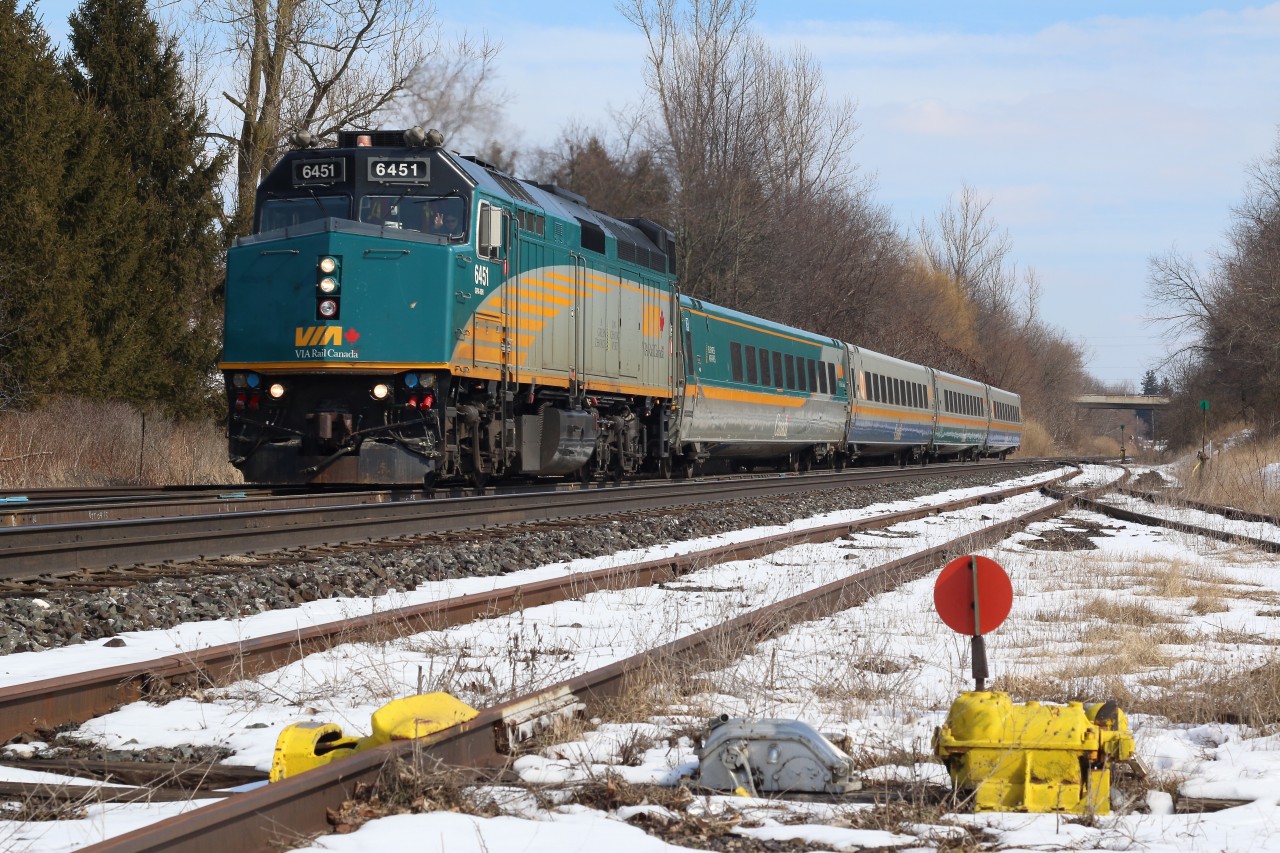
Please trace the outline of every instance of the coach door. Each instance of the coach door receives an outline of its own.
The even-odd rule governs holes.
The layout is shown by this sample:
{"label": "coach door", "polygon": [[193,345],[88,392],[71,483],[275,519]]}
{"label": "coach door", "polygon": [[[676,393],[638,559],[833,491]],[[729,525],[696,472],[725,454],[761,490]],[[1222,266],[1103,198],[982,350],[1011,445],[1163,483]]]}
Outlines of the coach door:
{"label": "coach door", "polygon": [[[504,384],[509,383],[511,343],[509,335],[509,295],[504,280],[504,272],[508,269],[507,248],[510,244],[505,233],[506,223],[511,221],[501,208],[482,201],[479,207],[479,226],[477,240],[477,255],[474,266],[474,298],[480,298],[481,304],[472,315],[472,363],[474,367],[494,371]],[[496,299],[489,298],[495,289],[499,292]]]}

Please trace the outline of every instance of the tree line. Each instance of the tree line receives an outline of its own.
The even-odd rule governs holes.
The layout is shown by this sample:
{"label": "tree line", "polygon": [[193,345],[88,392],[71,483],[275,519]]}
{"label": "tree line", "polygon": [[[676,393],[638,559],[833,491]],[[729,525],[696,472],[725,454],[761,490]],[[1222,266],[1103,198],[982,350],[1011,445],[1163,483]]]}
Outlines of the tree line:
{"label": "tree line", "polygon": [[619,8],[644,36],[648,52],[645,84],[647,109],[632,111],[607,128],[567,127],[556,144],[532,153],[530,167],[539,178],[565,185],[614,215],[647,215],[675,226],[680,250],[678,273],[682,290],[691,295],[860,344],[902,358],[977,378],[1023,394],[1024,406],[1062,447],[1074,442],[1077,420],[1070,400],[1088,383],[1081,346],[1038,316],[1039,283],[1033,270],[1019,271],[1011,261],[1012,239],[991,216],[990,201],[970,186],[961,187],[938,217],[903,228],[876,198],[874,184],[860,175],[852,157],[859,128],[853,102],[829,97],[820,65],[803,47],[784,52],[769,46],[751,25],[755,5],[749,0],[625,0]]}
{"label": "tree line", "polygon": [[339,127],[367,127],[408,111],[426,115],[484,140],[502,93],[493,86],[492,65],[498,47],[483,38],[444,42],[428,5],[409,0],[183,0],[152,5],[145,0],[84,0],[71,15],[66,52],[54,50],[34,3],[0,0],[0,187],[9,201],[0,218],[0,408],[28,408],[61,394],[155,406],[180,417],[218,412],[215,366],[219,345],[224,248],[251,228],[255,186],[279,159],[293,130],[310,129],[322,142],[334,140]]}
{"label": "tree line", "polygon": [[52,47],[32,4],[19,9],[15,0],[0,0],[0,132],[5,154],[0,160],[0,192],[8,201],[0,214],[0,382],[6,407],[32,406],[57,393],[141,403],[159,402],[176,413],[193,413],[208,399],[208,373],[216,356],[221,242],[216,226],[221,203],[216,189],[225,160],[205,154],[205,116],[186,95],[175,44],[162,36],[141,0],[83,3],[70,18],[69,51],[61,57]]}
{"label": "tree line", "polygon": [[623,0],[618,9],[644,36],[648,70],[637,86],[644,105],[602,128],[567,126],[553,145],[521,152],[502,126],[496,66],[500,45],[484,37],[445,40],[428,7],[409,0],[183,0],[153,7],[174,15],[163,27],[149,14],[147,0],[86,0],[74,13],[66,56],[56,55],[31,6],[0,0],[0,119],[11,154],[0,166],[0,181],[16,200],[0,233],[0,380],[10,405],[28,405],[56,392],[157,404],[187,415],[207,404],[217,349],[222,248],[252,221],[253,188],[283,153],[289,133],[304,127],[329,142],[340,128],[422,123],[516,174],[565,185],[612,215],[646,215],[678,231],[680,285],[686,293],[1021,392],[1025,409],[1062,445],[1071,443],[1076,422],[1068,400],[1086,384],[1081,348],[1037,315],[1037,276],[1011,263],[1012,243],[980,192],[962,186],[935,219],[901,226],[854,161],[858,127],[854,102],[831,97],[817,59],[802,48],[774,49],[754,30],[751,0]]}

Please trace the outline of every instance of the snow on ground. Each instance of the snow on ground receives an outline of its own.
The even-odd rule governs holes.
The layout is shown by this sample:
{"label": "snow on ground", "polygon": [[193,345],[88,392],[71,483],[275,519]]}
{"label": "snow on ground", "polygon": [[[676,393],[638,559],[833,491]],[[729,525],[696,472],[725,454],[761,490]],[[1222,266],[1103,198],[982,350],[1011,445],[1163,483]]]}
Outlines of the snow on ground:
{"label": "snow on ground", "polygon": [[[105,647],[102,642],[0,656],[0,687],[108,667],[183,655],[210,646],[241,641],[361,615],[552,579],[757,538],[785,530],[800,530],[943,503],[986,492],[990,487],[981,486],[951,490],[917,498],[884,503],[797,520],[786,526],[758,527],[649,548],[625,551],[606,557],[586,558],[498,576],[461,578],[424,584],[411,591],[394,590],[376,598],[337,598],[310,602],[294,608],[271,611],[242,618],[190,623],[164,630],[123,632],[124,647]],[[1070,471],[1061,469],[1009,480],[1007,486],[1045,482]],[[1115,472],[1106,466],[1086,466],[1086,477],[1093,471]]]}
{"label": "snow on ground", "polygon": [[526,609],[517,613],[385,642],[340,644],[259,677],[205,693],[204,701],[185,697],[162,706],[140,701],[86,723],[78,732],[110,749],[176,745],[225,746],[237,753],[227,762],[269,769],[278,731],[295,722],[318,719],[339,724],[349,733],[368,734],[371,714],[392,699],[419,691],[443,690],[478,708],[545,687],[887,561],[908,552],[939,544],[990,524],[990,519],[1012,517],[1051,502],[1035,491],[995,505],[981,505],[940,516],[932,516],[837,542],[801,545],[762,558],[714,565],[661,586],[591,593],[579,599]]}
{"label": "snow on ground", "polygon": [[[803,546],[760,559],[712,567],[660,588],[606,593],[380,645],[350,643],[266,675],[210,692],[204,703],[184,698],[161,707],[139,702],[83,726],[81,735],[116,748],[221,744],[236,750],[230,762],[266,768],[280,727],[306,719],[338,722],[350,733],[367,733],[369,713],[390,699],[422,689],[448,689],[476,706],[547,684],[912,550],[956,537],[982,520],[1026,511],[1044,500],[1032,494],[1007,503],[924,519],[837,543]],[[1005,625],[987,640],[993,678],[1027,691],[1041,685],[1049,701],[1069,694],[1102,701],[1118,686],[1139,699],[1191,684],[1206,671],[1241,670],[1274,660],[1275,618],[1280,615],[1280,579],[1271,556],[1077,511],[1064,520],[1042,523],[986,552],[1010,570],[1017,598]],[[530,784],[564,786],[614,773],[630,784],[672,784],[697,769],[695,745],[680,734],[712,712],[799,718],[846,740],[850,751],[874,765],[867,779],[946,781],[941,766],[928,762],[932,732],[956,694],[968,688],[968,641],[949,632],[932,613],[932,576],[758,645],[731,667],[704,677],[703,692],[644,722],[602,724],[581,739],[520,758],[514,768]],[[1177,723],[1149,714],[1130,714],[1139,753],[1164,785],[1178,785],[1184,795],[1261,800],[1205,816],[1161,814],[1159,793],[1152,814],[1122,814],[1082,824],[1054,816],[1002,815],[954,816],[946,822],[871,829],[850,825],[862,807],[725,797],[698,798],[685,811],[706,815],[740,814],[748,824],[739,831],[764,839],[803,838],[815,849],[926,848],[971,830],[1002,849],[1280,850],[1280,817],[1273,794],[1280,782],[1280,744],[1275,733],[1238,725]],[[655,805],[606,812],[569,804],[547,810],[516,789],[506,797],[503,817],[483,818],[451,813],[396,816],[371,822],[350,835],[322,837],[308,850],[359,850],[407,844],[416,850],[672,850],[627,821],[660,819]],[[169,805],[96,807],[85,820],[43,824],[0,822],[0,848],[61,851],[117,833],[184,807]],[[98,665],[103,649],[70,648],[37,654],[66,672]],[[203,635],[250,636],[281,629],[257,617]],[[1037,536],[1087,538],[1097,550],[1036,550]],[[161,655],[200,640],[180,631],[150,641]],[[10,682],[37,672],[17,655],[0,662]],[[889,511],[883,506],[809,520],[807,527]],[[421,600],[459,594],[456,584],[440,584],[414,593]],[[550,567],[539,572],[585,571],[625,559]],[[1114,469],[1093,466],[1090,480],[1104,483]],[[358,613],[390,603],[347,602]],[[304,622],[319,615],[314,608],[285,617]],[[499,583],[525,583],[532,572],[499,579]],[[140,633],[131,639],[131,651],[149,641]]]}
{"label": "snow on ground", "polygon": [[1104,502],[1122,509],[1163,519],[1177,521],[1217,532],[1280,543],[1280,527],[1268,523],[1231,519],[1221,515],[1192,509],[1154,503],[1136,497],[1116,493],[1101,498]]}

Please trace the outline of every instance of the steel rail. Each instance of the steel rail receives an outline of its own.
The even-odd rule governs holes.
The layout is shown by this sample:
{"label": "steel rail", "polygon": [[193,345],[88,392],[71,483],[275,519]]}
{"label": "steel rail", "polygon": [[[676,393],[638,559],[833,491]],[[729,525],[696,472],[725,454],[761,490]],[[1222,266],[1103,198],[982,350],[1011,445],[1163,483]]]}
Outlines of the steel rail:
{"label": "steel rail", "polygon": [[0,529],[0,579],[19,580],[120,566],[188,560],[280,549],[336,544],[481,527],[594,516],[610,513],[671,507],[932,477],[939,471],[988,472],[998,465],[1010,466],[1027,463],[992,463],[981,466],[888,469],[721,481],[665,482],[607,488],[434,500],[292,508],[231,513],[204,513],[180,517],[111,520],[82,524],[60,524]]}
{"label": "steel rail", "polygon": [[625,589],[670,580],[710,564],[757,557],[798,544],[831,541],[858,532],[983,503],[988,503],[1041,488],[1037,485],[1014,486],[950,502],[763,537],[662,558],[415,605],[128,664],[0,688],[0,743],[22,732],[42,731],[81,722],[123,704],[163,693],[173,684],[213,684],[229,678],[242,678],[283,665],[338,642],[385,635],[389,628],[410,632],[436,630],[529,607],[561,601],[601,589]]}
{"label": "steel rail", "polygon": [[1181,497],[1168,493],[1155,493],[1129,488],[1116,489],[1123,494],[1140,499],[1153,504],[1187,508],[1211,514],[1221,515],[1233,520],[1271,524],[1280,526],[1280,519],[1274,516],[1252,512],[1234,507],[1215,505]]}
{"label": "steel rail", "polygon": [[27,504],[0,504],[0,528],[12,528],[63,525],[90,526],[108,521],[141,520],[181,516],[240,513],[273,509],[379,503],[390,503],[398,498],[390,491],[334,492],[320,492],[309,494],[274,495],[245,490],[193,495],[179,498],[172,495],[161,495],[147,500],[53,503]]}
{"label": "steel rail", "polygon": [[776,635],[798,622],[822,618],[853,607],[880,593],[928,574],[950,556],[997,542],[1026,525],[1060,513],[1070,499],[1063,495],[1050,505],[906,557],[871,568],[594,671],[481,711],[476,718],[425,739],[389,743],[284,780],[135,830],[86,848],[95,853],[144,853],[151,850],[179,853],[222,853],[226,850],[277,850],[328,830],[327,810],[336,809],[355,794],[357,786],[377,785],[388,767],[404,761],[419,767],[502,767],[510,761],[505,733],[513,720],[522,720],[544,708],[562,707],[566,700],[584,701],[589,717],[594,704],[624,692],[628,687],[644,683],[646,674],[668,672],[677,667],[704,667],[718,649],[737,648]]}
{"label": "steel rail", "polygon": [[1154,526],[1200,536],[1232,544],[1242,544],[1272,553],[1280,553],[1280,541],[1267,540],[1229,531],[1217,530],[1174,520],[1135,512],[1081,495],[1068,495],[1072,504],[1119,520],[1150,526]]}

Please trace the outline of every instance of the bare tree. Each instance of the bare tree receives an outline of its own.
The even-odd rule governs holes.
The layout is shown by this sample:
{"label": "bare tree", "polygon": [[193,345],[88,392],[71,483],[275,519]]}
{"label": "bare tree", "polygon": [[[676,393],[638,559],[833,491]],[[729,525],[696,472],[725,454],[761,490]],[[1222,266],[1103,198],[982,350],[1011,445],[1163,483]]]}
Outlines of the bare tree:
{"label": "bare tree", "polygon": [[229,234],[246,233],[251,222],[256,184],[280,156],[285,139],[294,130],[306,128],[329,140],[341,126],[362,126],[386,108],[429,52],[434,7],[411,0],[212,0],[201,8],[207,22],[224,34],[222,41],[233,62],[234,88],[222,94],[233,107],[238,130],[219,135],[236,153],[235,206],[228,229]]}
{"label": "bare tree", "polygon": [[786,223],[802,205],[815,203],[818,195],[836,194],[852,185],[852,167],[847,158],[857,128],[851,102],[829,103],[818,63],[802,49],[779,55],[750,29],[755,4],[749,0],[624,0],[619,9],[645,35],[648,52],[646,82],[656,105],[652,147],[664,155],[674,188],[674,221],[682,247],[680,276],[686,292],[737,307],[763,308],[773,297],[780,264],[776,247],[800,232]]}
{"label": "bare tree", "polygon": [[635,115],[615,114],[613,118],[619,132],[613,134],[573,124],[564,129],[555,144],[533,151],[526,172],[537,180],[557,184],[583,195],[594,208],[620,217],[643,216],[664,223],[669,221],[671,190],[670,178],[658,154],[640,142]]}
{"label": "bare tree", "polygon": [[1012,306],[1016,280],[1007,267],[1006,262],[1012,250],[1012,241],[1007,231],[1000,228],[990,213],[991,198],[982,198],[973,187],[964,184],[958,199],[953,197],[934,224],[922,221],[917,231],[924,255],[932,268],[947,275],[960,284],[986,314],[1006,314]]}
{"label": "bare tree", "polygon": [[483,35],[478,39],[464,33],[450,45],[439,44],[427,60],[421,63],[413,70],[391,109],[392,115],[410,125],[415,124],[440,129],[451,146],[462,144],[478,149],[488,144],[490,148],[501,119],[501,109],[508,99],[508,94],[497,87],[495,63],[503,45]]}
{"label": "bare tree", "polygon": [[1212,274],[1204,275],[1191,258],[1172,250],[1165,254],[1149,258],[1147,301],[1153,313],[1148,316],[1148,321],[1162,325],[1165,338],[1173,344],[1170,360],[1188,352],[1200,350],[1203,342],[1209,335],[1214,323],[1215,304],[1220,297],[1224,284]]}

